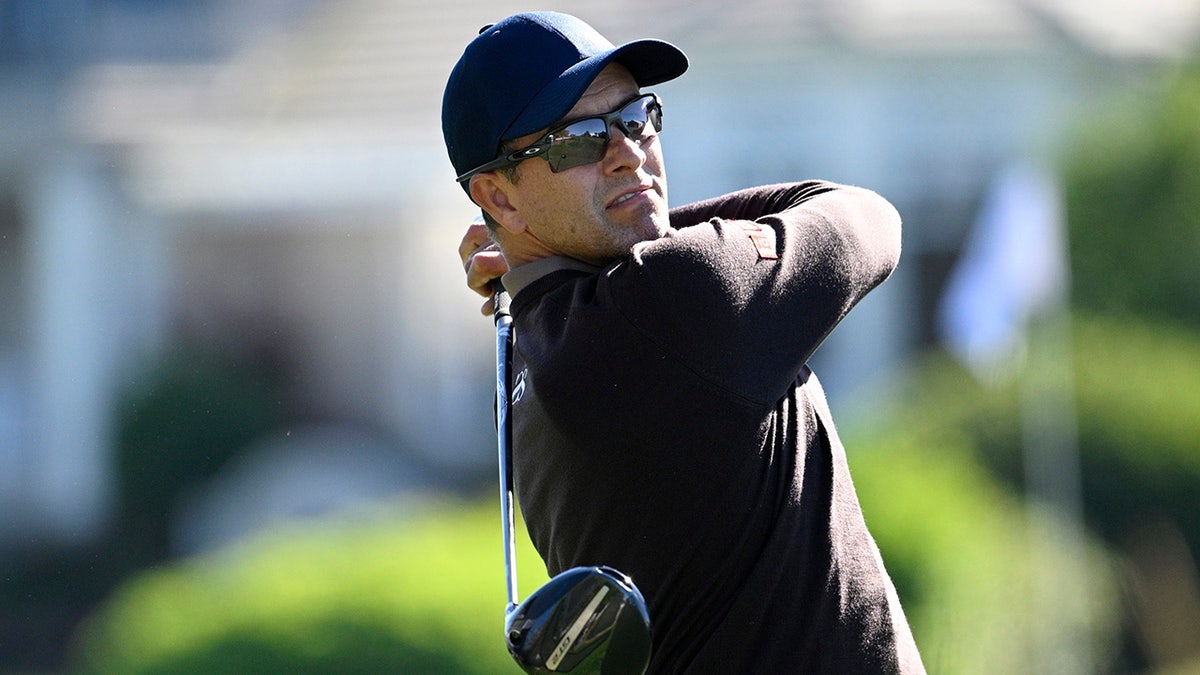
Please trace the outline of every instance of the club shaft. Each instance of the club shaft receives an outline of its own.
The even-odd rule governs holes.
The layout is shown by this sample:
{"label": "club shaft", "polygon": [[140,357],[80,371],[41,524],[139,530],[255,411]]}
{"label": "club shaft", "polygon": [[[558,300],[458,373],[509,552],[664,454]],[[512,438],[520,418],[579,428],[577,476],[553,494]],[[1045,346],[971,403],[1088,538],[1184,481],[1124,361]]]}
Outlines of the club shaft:
{"label": "club shaft", "polygon": [[497,281],[494,298],[497,344],[497,394],[496,398],[497,412],[497,436],[500,496],[507,593],[506,613],[516,609],[518,597],[515,550],[514,546],[515,532],[513,501],[514,494],[512,468],[512,430],[510,414],[511,395],[510,390],[510,369],[512,361],[512,319],[509,313],[509,299],[507,293]]}

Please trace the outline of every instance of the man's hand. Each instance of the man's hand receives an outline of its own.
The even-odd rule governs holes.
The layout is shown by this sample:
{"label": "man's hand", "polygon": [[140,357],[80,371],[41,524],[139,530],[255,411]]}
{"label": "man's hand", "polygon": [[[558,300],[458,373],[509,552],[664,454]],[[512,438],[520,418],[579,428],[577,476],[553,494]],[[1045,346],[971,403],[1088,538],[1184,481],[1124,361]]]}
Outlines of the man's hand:
{"label": "man's hand", "polygon": [[497,245],[490,238],[486,226],[480,218],[470,224],[459,246],[459,254],[466,274],[468,287],[487,299],[481,308],[482,315],[489,316],[494,314],[492,281],[501,277],[509,268]]}

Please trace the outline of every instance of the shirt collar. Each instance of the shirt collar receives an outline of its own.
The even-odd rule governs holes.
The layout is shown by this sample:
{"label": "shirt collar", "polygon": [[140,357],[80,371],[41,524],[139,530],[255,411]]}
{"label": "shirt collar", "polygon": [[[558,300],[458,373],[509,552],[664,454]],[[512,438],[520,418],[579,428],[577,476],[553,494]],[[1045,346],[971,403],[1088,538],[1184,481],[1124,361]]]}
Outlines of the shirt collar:
{"label": "shirt collar", "polygon": [[594,274],[600,272],[602,268],[593,266],[573,258],[562,256],[553,256],[536,260],[517,267],[504,274],[501,281],[511,297],[515,298],[521,291],[534,281],[551,273],[561,270],[574,270]]}

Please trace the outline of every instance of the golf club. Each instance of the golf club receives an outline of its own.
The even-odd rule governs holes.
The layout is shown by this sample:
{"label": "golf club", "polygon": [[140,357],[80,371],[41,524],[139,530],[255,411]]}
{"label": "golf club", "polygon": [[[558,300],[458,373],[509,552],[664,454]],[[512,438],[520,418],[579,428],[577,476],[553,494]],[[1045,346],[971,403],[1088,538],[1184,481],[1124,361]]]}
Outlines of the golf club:
{"label": "golf club", "polygon": [[570,673],[608,675],[642,675],[649,664],[651,648],[651,626],[644,598],[629,576],[607,566],[576,567],[558,574],[518,605],[514,540],[511,404],[509,385],[513,345],[509,294],[495,281],[494,303],[497,339],[497,431],[507,597],[505,616],[505,637],[507,648],[518,665],[527,673]]}

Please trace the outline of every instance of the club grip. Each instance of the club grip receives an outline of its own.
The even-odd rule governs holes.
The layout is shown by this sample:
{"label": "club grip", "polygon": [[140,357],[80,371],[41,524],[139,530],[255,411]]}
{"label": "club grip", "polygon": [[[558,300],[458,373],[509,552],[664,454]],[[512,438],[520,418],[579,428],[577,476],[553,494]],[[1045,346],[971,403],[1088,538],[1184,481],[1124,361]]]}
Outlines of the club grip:
{"label": "club grip", "polygon": [[501,281],[498,279],[492,282],[494,306],[494,317],[497,325],[503,320],[511,317],[510,309],[511,299],[509,293],[505,290]]}

